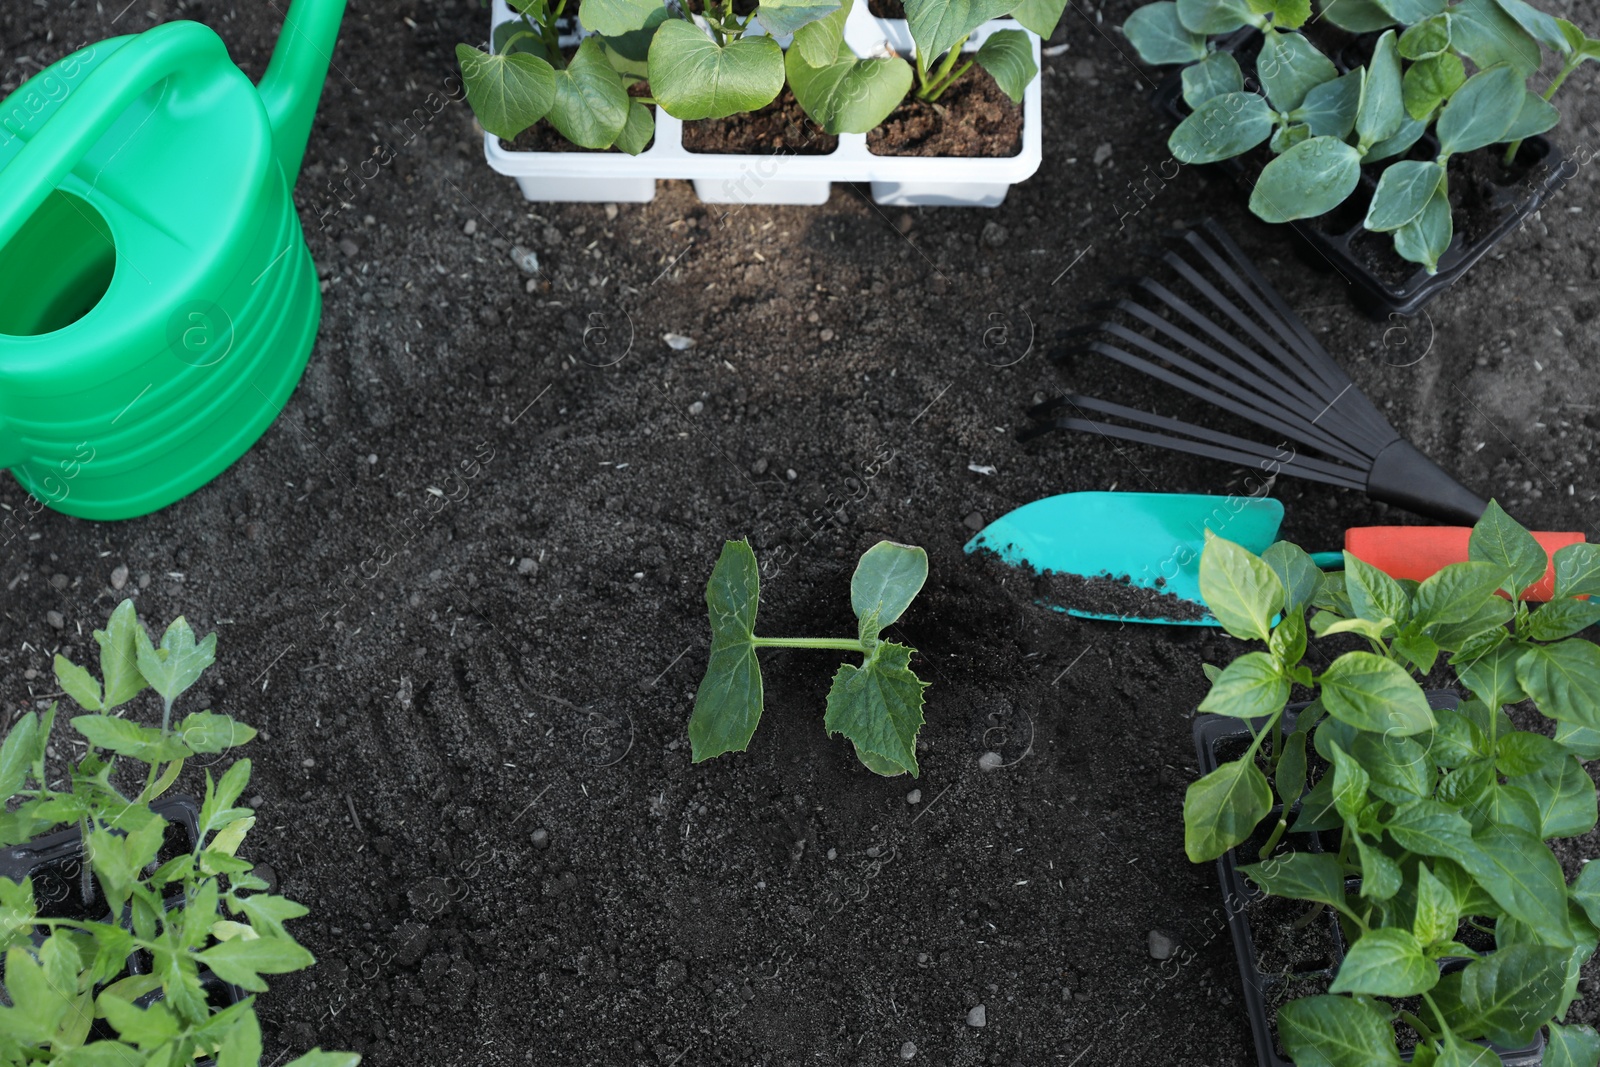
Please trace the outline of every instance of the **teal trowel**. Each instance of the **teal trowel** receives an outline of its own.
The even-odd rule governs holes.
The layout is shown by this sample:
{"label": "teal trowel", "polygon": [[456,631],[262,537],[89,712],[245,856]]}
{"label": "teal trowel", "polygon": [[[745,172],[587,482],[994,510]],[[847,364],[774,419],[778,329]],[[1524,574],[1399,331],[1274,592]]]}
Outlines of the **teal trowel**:
{"label": "teal trowel", "polygon": [[[1084,618],[1172,625],[1220,625],[1205,607],[1199,585],[1199,563],[1207,529],[1259,554],[1275,541],[1283,518],[1283,505],[1272,498],[1159,493],[1081,492],[1054,496],[1029,503],[991,522],[964,547],[968,553],[988,549],[1009,565],[1087,579],[1104,579],[1180,598],[1199,610],[1161,612],[1158,597],[1150,598],[1155,614],[1112,612],[1093,593],[1093,581],[1084,584],[1082,602],[1048,603],[1051,608]],[[1312,558],[1324,569],[1342,569],[1341,553],[1314,553]]]}

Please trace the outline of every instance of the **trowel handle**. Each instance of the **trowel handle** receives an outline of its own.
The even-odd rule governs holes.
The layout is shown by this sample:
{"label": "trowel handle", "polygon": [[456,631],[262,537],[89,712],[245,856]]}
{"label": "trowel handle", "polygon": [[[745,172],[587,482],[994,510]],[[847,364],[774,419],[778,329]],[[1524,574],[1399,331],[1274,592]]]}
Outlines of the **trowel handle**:
{"label": "trowel handle", "polygon": [[136,36],[116,50],[71,93],[27,145],[0,172],[0,247],[4,247],[94,144],[143,92],[171,78],[170,103],[180,102],[191,87],[197,97],[221,70],[231,65],[225,45],[211,29],[197,23],[180,21],[159,26]]}
{"label": "trowel handle", "polygon": [[[1345,532],[1345,549],[1354,556],[1396,578],[1425,580],[1447,565],[1467,561],[1469,540],[1472,530],[1467,527],[1391,526],[1351,528]],[[1582,532],[1535,532],[1533,536],[1551,557],[1559,548],[1586,541]],[[1554,562],[1547,566],[1545,577],[1525,591],[1524,600],[1547,601],[1554,595]]]}

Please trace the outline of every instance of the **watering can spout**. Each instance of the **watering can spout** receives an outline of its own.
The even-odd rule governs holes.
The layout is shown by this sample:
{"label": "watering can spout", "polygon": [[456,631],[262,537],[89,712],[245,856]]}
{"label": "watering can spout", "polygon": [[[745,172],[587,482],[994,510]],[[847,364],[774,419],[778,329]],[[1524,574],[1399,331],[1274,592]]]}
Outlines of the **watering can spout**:
{"label": "watering can spout", "polygon": [[258,86],[273,132],[274,150],[288,185],[293,186],[300,168],[322,87],[328,71],[347,0],[292,0],[267,70]]}

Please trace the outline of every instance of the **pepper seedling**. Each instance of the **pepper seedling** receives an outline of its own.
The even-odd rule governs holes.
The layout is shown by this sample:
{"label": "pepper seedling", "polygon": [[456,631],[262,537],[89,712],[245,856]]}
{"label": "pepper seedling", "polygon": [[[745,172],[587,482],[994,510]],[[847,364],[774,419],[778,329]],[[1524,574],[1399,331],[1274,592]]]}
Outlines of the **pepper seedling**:
{"label": "pepper seedling", "polygon": [[851,604],[859,624],[856,638],[771,638],[754,634],[760,594],[757,560],[747,540],[727,541],[705,589],[712,636],[710,657],[689,724],[693,760],[697,763],[727,752],[746,750],[763,712],[763,685],[757,652],[765,647],[857,652],[864,656],[861,666],[841,664],[827,698],[824,726],[830,737],[840,733],[850,739],[862,764],[885,777],[908,773],[917,777],[916,740],[923,720],[923,691],[927,686],[909,668],[913,648],[881,639],[881,631],[899,619],[924,585],[929,567],[924,549],[882,540],[862,555],[851,581]]}
{"label": "pepper seedling", "polygon": [[[1588,1026],[1563,1023],[1579,992],[1576,979],[1600,942],[1600,863],[1590,863],[1570,884],[1549,840],[1588,836],[1600,815],[1588,762],[1600,757],[1600,647],[1578,635],[1600,620],[1600,545],[1570,544],[1552,556],[1493,501],[1471,533],[1468,561],[1447,566],[1422,583],[1396,580],[1346,552],[1344,572],[1324,574],[1302,549],[1281,541],[1259,556],[1209,533],[1200,564],[1201,594],[1230,635],[1266,645],[1208,673],[1213,685],[1198,710],[1247,721],[1252,736],[1248,751],[1190,785],[1184,801],[1185,847],[1191,861],[1207,863],[1266,829],[1267,841],[1240,871],[1267,895],[1305,903],[1300,928],[1331,909],[1349,945],[1326,992],[1289,1000],[1277,1009],[1283,1049],[1295,1063],[1401,1067],[1396,1022],[1416,1033],[1414,1063],[1441,1066],[1500,1062],[1479,1040],[1515,1050],[1546,1030],[1545,1064],[1596,1064],[1600,1037]],[[1434,707],[1419,683],[1443,665],[1465,696],[1455,707]],[[1554,597],[1535,611],[1521,596],[1554,564]],[[1366,648],[1308,656],[1308,633],[1319,639],[1360,640]],[[1316,699],[1293,714],[1286,707],[1294,685],[1310,689]],[[1532,730],[1519,727],[1504,709],[1516,705]],[[1322,850],[1302,845],[1320,833]]]}

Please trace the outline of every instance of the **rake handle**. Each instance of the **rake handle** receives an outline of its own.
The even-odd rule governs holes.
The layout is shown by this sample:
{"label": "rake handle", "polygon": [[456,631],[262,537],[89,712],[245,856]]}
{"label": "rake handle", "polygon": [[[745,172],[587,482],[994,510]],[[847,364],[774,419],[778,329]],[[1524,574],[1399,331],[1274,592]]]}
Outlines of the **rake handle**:
{"label": "rake handle", "polygon": [[[1379,526],[1351,528],[1345,533],[1345,550],[1397,579],[1425,580],[1447,565],[1469,560],[1468,548],[1471,529],[1467,527],[1412,527]],[[1551,557],[1561,547],[1586,541],[1582,532],[1535,532],[1533,536]],[[1548,601],[1554,594],[1554,562],[1547,565],[1545,577],[1524,592],[1524,599],[1531,601]]]}

